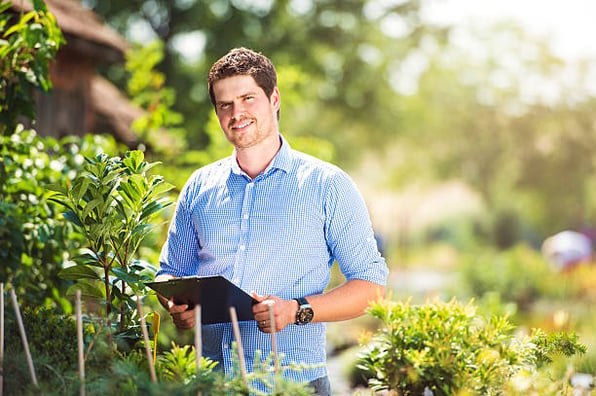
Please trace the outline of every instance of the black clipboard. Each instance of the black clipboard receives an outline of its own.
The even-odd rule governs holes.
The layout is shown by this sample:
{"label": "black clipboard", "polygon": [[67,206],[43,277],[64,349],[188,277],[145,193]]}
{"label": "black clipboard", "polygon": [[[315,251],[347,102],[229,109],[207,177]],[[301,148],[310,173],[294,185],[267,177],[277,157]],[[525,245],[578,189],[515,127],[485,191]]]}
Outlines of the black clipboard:
{"label": "black clipboard", "polygon": [[222,276],[191,276],[187,277],[171,278],[166,281],[145,282],[145,284],[162,296],[172,300],[177,304],[188,304],[191,310],[195,305],[201,304],[201,324],[209,324],[231,322],[229,307],[235,307],[238,321],[254,320],[252,305],[257,302],[246,292]]}

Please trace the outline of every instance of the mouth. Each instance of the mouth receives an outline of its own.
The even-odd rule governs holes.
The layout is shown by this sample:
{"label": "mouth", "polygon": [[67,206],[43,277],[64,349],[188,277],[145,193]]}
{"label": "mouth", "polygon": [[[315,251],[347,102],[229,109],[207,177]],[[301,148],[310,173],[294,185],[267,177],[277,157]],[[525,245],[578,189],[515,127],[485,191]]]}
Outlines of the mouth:
{"label": "mouth", "polygon": [[244,121],[231,125],[231,129],[235,131],[240,131],[247,128],[254,123],[253,122],[252,120],[242,120]]}

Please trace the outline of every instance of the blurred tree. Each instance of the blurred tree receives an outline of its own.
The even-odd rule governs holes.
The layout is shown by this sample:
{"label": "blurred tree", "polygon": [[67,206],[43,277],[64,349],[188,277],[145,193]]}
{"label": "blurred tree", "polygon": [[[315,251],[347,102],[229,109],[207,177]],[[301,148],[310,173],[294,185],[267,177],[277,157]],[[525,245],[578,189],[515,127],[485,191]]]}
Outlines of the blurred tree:
{"label": "blurred tree", "polygon": [[[402,59],[426,39],[444,40],[446,30],[426,25],[420,19],[420,1],[304,0],[255,1],[239,0],[139,0],[123,2],[112,0],[84,0],[85,3],[133,41],[143,37],[158,37],[165,43],[166,55],[160,67],[177,93],[175,109],[184,115],[190,147],[195,149],[204,148],[208,142],[207,125],[211,109],[206,90],[206,75],[211,64],[231,48],[245,46],[263,52],[273,60],[278,68],[296,66],[308,79],[298,86],[299,92],[282,92],[282,96],[297,93],[303,98],[295,106],[282,108],[282,129],[289,135],[308,135],[331,140],[340,154],[337,160],[345,162],[356,158],[365,147],[373,147],[399,130],[399,117],[392,105],[397,97],[390,80]],[[119,79],[117,73],[112,70],[111,79]]]}
{"label": "blurred tree", "polygon": [[[506,248],[520,238],[538,241],[560,230],[591,225],[595,205],[594,190],[596,183],[596,125],[594,121],[595,99],[584,89],[588,75],[585,68],[572,69],[570,65],[553,56],[546,42],[531,38],[521,30],[512,26],[499,26],[487,33],[475,35],[483,51],[466,52],[454,46],[448,51],[429,53],[428,68],[421,75],[417,93],[400,102],[405,134],[397,142],[402,158],[391,173],[394,185],[422,177],[438,179],[462,179],[481,193],[494,219],[495,242]],[[576,80],[562,80],[561,76],[575,74]]]}

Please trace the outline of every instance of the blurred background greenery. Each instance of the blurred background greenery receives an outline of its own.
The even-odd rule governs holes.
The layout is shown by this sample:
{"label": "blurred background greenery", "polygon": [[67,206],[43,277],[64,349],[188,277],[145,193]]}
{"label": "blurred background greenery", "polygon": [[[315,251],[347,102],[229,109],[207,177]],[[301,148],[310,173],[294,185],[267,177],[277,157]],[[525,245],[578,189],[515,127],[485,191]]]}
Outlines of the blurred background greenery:
{"label": "blurred background greenery", "polygon": [[[594,57],[566,59],[554,52],[551,38],[534,34],[511,19],[491,24],[449,25],[428,19],[430,1],[303,1],[151,0],[123,2],[87,0],[83,1],[132,42],[159,39],[164,43],[164,59],[158,66],[177,96],[172,108],[185,118],[179,126],[188,146],[170,164],[177,170],[168,179],[179,187],[202,160],[201,152],[218,147],[212,158],[230,153],[215,121],[204,84],[211,63],[233,47],[246,46],[267,54],[278,67],[283,102],[281,128],[292,144],[346,168],[362,189],[392,272],[391,280],[399,287],[402,272],[423,267],[422,286],[438,274],[448,275],[447,281],[428,286],[433,292],[483,298],[487,293],[499,293],[501,301],[517,304],[520,320],[556,326],[553,315],[562,310],[565,324],[579,326],[587,344],[594,344],[594,266],[583,266],[572,273],[560,274],[551,269],[539,250],[544,239],[562,230],[592,228],[596,200],[596,140],[594,111],[596,104],[590,82],[594,72]],[[105,68],[104,74],[123,86],[126,76],[121,67]],[[446,290],[442,286],[462,282]]]}
{"label": "blurred background greenery", "polygon": [[[206,88],[206,75],[211,64],[231,48],[245,46],[267,54],[277,66],[282,99],[281,130],[293,146],[340,165],[354,177],[367,202],[391,272],[388,286],[394,297],[423,302],[430,297],[474,299],[486,310],[508,312],[520,327],[577,331],[589,352],[577,362],[577,370],[596,374],[596,266],[590,261],[563,273],[555,271],[540,251],[544,239],[565,229],[582,230],[593,229],[596,204],[596,93],[590,89],[596,67],[596,57],[564,58],[554,51],[549,37],[536,35],[511,20],[472,26],[447,25],[427,19],[429,0],[130,0],[86,0],[82,2],[136,46],[154,49],[129,60],[129,69],[119,65],[103,66],[100,73],[139,100],[142,92],[130,86],[130,68],[138,70],[145,62],[161,74],[166,84],[157,90],[167,96],[169,109],[178,116],[166,119],[167,132],[180,140],[176,147],[156,147],[147,157],[164,163],[155,170],[179,188],[195,168],[231,152],[214,117]],[[333,354],[356,344],[359,332],[377,325],[367,317],[345,324],[331,324],[329,338]],[[156,263],[167,227],[167,222],[142,248],[143,259]],[[162,344],[168,346],[172,337],[184,337],[165,327]],[[341,283],[341,276],[334,272],[333,284]],[[151,125],[137,125],[146,132]]]}

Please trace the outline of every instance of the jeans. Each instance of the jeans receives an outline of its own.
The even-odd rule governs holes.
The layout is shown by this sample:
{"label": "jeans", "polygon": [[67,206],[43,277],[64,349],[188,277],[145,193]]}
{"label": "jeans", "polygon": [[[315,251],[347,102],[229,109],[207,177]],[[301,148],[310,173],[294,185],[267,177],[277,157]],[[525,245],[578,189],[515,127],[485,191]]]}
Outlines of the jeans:
{"label": "jeans", "polygon": [[314,393],[312,394],[319,396],[331,396],[331,386],[328,375],[314,380],[309,383],[312,388],[314,389]]}

